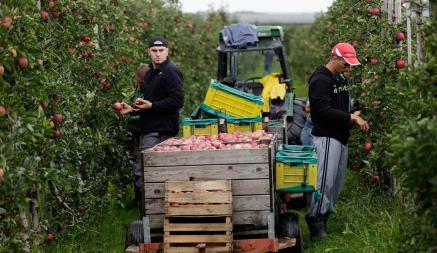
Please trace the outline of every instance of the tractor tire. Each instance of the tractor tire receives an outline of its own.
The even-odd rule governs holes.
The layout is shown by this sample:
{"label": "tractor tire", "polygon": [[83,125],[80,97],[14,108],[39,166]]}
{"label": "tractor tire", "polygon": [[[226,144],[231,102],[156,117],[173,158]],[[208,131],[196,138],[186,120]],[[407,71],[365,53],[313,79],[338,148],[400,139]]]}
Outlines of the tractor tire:
{"label": "tractor tire", "polygon": [[304,127],[306,120],[305,105],[306,101],[303,99],[295,99],[293,102],[293,117],[289,121],[287,124],[288,144],[295,145],[300,145],[301,143],[300,139],[302,128]]}
{"label": "tractor tire", "polygon": [[298,214],[296,213],[284,213],[279,216],[279,237],[295,238],[296,240],[296,245],[293,247],[280,250],[279,252],[284,253],[302,253],[304,252],[303,245],[303,240],[299,222]]}
{"label": "tractor tire", "polygon": [[126,248],[132,245],[139,245],[139,244],[144,242],[143,224],[142,220],[136,220],[129,224],[125,225],[126,229],[125,249]]}

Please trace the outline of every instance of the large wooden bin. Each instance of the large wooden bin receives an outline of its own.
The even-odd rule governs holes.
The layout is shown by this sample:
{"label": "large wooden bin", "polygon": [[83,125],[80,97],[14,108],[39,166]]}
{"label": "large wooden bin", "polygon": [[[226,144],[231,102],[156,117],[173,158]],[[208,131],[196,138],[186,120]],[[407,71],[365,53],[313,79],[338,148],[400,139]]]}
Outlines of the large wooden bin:
{"label": "large wooden bin", "polygon": [[168,180],[200,180],[231,179],[232,185],[232,192],[234,235],[246,235],[264,233],[272,234],[274,230],[274,193],[273,176],[276,139],[276,135],[266,148],[252,149],[212,150],[191,151],[159,152],[149,150],[143,151],[144,179],[144,202],[145,214],[149,218],[152,235],[163,228],[164,214],[164,183]]}

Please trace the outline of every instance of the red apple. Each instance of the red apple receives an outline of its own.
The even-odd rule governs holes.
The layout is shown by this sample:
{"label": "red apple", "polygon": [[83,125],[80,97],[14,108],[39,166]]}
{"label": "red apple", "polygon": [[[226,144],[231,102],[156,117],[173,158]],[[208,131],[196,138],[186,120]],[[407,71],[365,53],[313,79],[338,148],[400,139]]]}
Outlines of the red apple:
{"label": "red apple", "polygon": [[373,147],[373,144],[370,142],[366,142],[364,145],[364,151],[367,153],[369,153]]}
{"label": "red apple", "polygon": [[52,11],[52,16],[55,18],[59,18],[59,12],[55,11],[53,13]]}
{"label": "red apple", "polygon": [[3,66],[4,65],[0,65],[0,77],[4,75],[5,70]]}
{"label": "red apple", "polygon": [[117,111],[118,111],[122,110],[123,106],[120,102],[116,102],[114,105],[114,109]]}
{"label": "red apple", "polygon": [[395,38],[397,41],[401,41],[405,40],[405,34],[402,32],[398,32],[397,34],[396,32]]}
{"label": "red apple", "polygon": [[49,123],[50,126],[53,130],[56,126],[54,122],[50,120]]}
{"label": "red apple", "polygon": [[127,60],[126,56],[122,55],[121,54],[120,59],[122,62],[126,62]]}
{"label": "red apple", "polygon": [[37,59],[37,64],[39,65],[43,65],[43,60],[39,59]]}
{"label": "red apple", "polygon": [[56,123],[60,124],[62,122],[63,118],[62,114],[57,114],[56,113],[55,118]]}
{"label": "red apple", "polygon": [[396,68],[401,69],[405,67],[406,65],[406,64],[405,60],[401,59],[398,59],[396,62]]}
{"label": "red apple", "polygon": [[52,1],[49,1],[49,6],[48,4],[49,8],[53,8],[55,4],[54,1],[50,0]]}
{"label": "red apple", "polygon": [[0,117],[1,117],[5,116],[7,111],[6,112],[6,108],[2,105],[0,105]]}
{"label": "red apple", "polygon": [[48,234],[47,232],[47,240],[50,241],[54,240],[55,237],[53,233],[49,232]]}
{"label": "red apple", "polygon": [[41,16],[43,20],[47,20],[49,17],[49,13],[46,11],[42,11]]}
{"label": "red apple", "polygon": [[86,43],[90,42],[91,40],[92,39],[88,36],[84,36],[81,40]]}
{"label": "red apple", "polygon": [[356,171],[356,172],[360,171],[360,168],[359,163],[355,162],[353,163],[352,164],[351,169],[352,171]]}
{"label": "red apple", "polygon": [[54,138],[60,138],[61,136],[61,130],[60,129],[56,129],[53,135]]}
{"label": "red apple", "polygon": [[29,63],[28,64],[28,59],[24,57],[20,57],[22,58],[19,58],[19,64],[22,69],[26,69],[27,68]]}
{"label": "red apple", "polygon": [[377,175],[373,175],[371,178],[372,181],[376,182],[380,180],[380,177]]}
{"label": "red apple", "polygon": [[375,57],[371,57],[370,62],[370,64],[374,65],[378,64],[378,59]]}
{"label": "red apple", "polygon": [[5,173],[3,168],[1,166],[0,169],[0,178],[2,178],[3,177]]}
{"label": "red apple", "polygon": [[375,16],[379,15],[380,11],[381,10],[377,7],[373,7],[373,8],[368,9],[368,11],[370,14]]}
{"label": "red apple", "polygon": [[12,22],[12,18],[8,17],[5,17],[2,21],[2,26],[5,28],[9,28],[11,26],[13,21]]}

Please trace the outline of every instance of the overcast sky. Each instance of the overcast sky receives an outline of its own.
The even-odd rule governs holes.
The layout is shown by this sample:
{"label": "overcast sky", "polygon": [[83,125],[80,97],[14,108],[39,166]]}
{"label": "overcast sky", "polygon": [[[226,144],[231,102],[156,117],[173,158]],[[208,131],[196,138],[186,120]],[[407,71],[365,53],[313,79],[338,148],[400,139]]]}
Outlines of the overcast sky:
{"label": "overcast sky", "polygon": [[205,11],[211,8],[216,9],[223,7],[227,11],[231,12],[240,11],[269,12],[319,12],[321,11],[326,12],[328,7],[331,5],[334,0],[262,0],[264,1],[258,0],[179,0],[182,5],[182,10],[185,12],[190,12]]}

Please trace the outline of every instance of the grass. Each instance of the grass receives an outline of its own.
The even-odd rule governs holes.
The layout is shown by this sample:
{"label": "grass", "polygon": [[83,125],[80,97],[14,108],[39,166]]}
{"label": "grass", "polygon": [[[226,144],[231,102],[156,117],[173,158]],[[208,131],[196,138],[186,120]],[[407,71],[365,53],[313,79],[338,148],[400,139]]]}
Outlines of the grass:
{"label": "grass", "polygon": [[[346,184],[339,201],[337,212],[331,216],[328,225],[329,237],[317,242],[309,241],[309,232],[304,220],[304,212],[300,213],[300,220],[303,231],[305,253],[325,252],[397,252],[397,244],[401,239],[400,227],[407,222],[407,217],[402,211],[402,207],[397,200],[382,193],[373,187],[367,186],[359,174],[348,172]],[[51,244],[33,251],[39,253],[70,253],[93,252],[118,253],[123,252],[125,231],[124,225],[138,218],[138,213],[131,203],[128,207],[122,208],[118,205],[111,205],[102,216],[91,223],[86,231],[73,231],[67,240],[62,241],[58,238]]]}
{"label": "grass", "polygon": [[55,240],[47,246],[35,250],[32,252],[41,253],[92,253],[119,253],[124,251],[125,230],[124,225],[129,223],[139,218],[139,213],[133,204],[132,198],[128,197],[129,201],[125,201],[125,208],[123,208],[119,205],[114,204],[103,210],[103,214],[91,222],[87,230],[79,231],[73,231],[68,237],[68,241],[59,241]]}
{"label": "grass", "polygon": [[309,232],[303,218],[300,222],[304,232],[304,242],[305,252],[379,252],[397,252],[398,245],[402,239],[401,228],[403,225],[408,224],[406,215],[402,210],[401,204],[397,199],[393,198],[366,184],[359,174],[348,172],[347,177],[347,181],[337,206],[337,212],[333,214],[328,222],[328,227],[329,237],[317,242],[313,242],[309,240]]}

